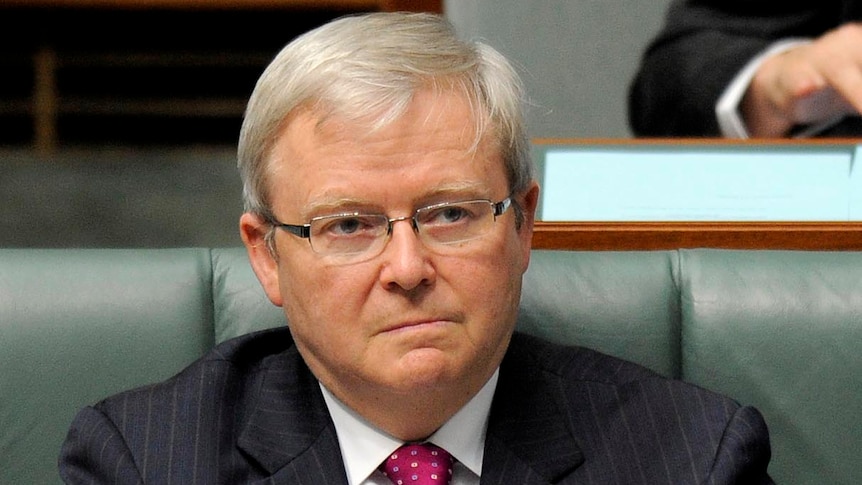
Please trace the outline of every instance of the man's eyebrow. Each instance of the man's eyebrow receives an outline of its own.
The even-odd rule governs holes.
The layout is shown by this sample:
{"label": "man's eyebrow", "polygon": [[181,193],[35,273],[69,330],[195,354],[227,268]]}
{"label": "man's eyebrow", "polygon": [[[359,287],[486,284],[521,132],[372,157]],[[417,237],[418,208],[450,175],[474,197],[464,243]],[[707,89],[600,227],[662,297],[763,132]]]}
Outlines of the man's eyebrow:
{"label": "man's eyebrow", "polygon": [[448,193],[455,192],[478,191],[487,191],[487,184],[477,182],[459,181],[459,182],[447,184],[439,187],[434,190],[433,193]]}
{"label": "man's eyebrow", "polygon": [[380,211],[375,206],[366,200],[344,197],[345,198],[327,199],[312,202],[303,210],[303,214],[310,217],[360,211]]}
{"label": "man's eyebrow", "polygon": [[[325,198],[311,202],[303,211],[303,216],[310,218],[325,215],[356,212],[381,213],[388,209],[366,199],[350,197],[339,197],[329,199]],[[469,182],[458,182],[437,187],[415,199],[416,208],[440,202],[450,198],[460,199],[466,197],[471,198],[476,197],[480,198],[488,196],[489,189],[485,184]]]}
{"label": "man's eyebrow", "polygon": [[420,200],[427,201],[432,201],[436,199],[458,197],[458,198],[467,197],[483,197],[489,195],[489,189],[486,184],[467,182],[458,182],[460,183],[449,184],[439,187],[423,196]]}

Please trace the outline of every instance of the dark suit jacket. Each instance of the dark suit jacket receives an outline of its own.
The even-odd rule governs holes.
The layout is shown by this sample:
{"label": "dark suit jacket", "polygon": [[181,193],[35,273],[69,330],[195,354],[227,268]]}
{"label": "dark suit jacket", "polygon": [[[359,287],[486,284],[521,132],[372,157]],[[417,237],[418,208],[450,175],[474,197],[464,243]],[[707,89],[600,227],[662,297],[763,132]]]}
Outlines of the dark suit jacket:
{"label": "dark suit jacket", "polygon": [[[482,484],[631,484],[772,483],[766,473],[770,450],[765,422],[757,411],[688,384],[664,379],[639,366],[585,349],[560,347],[517,333],[503,362],[489,420],[482,477]],[[294,484],[344,484],[346,480],[336,434],[317,383],[302,361],[285,328],[240,337],[221,345],[169,381],[119,394],[81,411],[72,425],[60,457],[60,475],[69,483],[235,484],[240,483]]]}
{"label": "dark suit jacket", "polygon": [[[715,113],[715,104],[726,87],[746,63],[772,43],[781,39],[795,37],[815,38],[844,23],[862,20],[862,0],[816,0],[784,1],[761,0],[672,0],[664,27],[648,47],[629,91],[629,123],[634,134],[641,136],[719,136],[720,132]],[[862,136],[862,125],[857,117],[826,132],[823,136]]]}

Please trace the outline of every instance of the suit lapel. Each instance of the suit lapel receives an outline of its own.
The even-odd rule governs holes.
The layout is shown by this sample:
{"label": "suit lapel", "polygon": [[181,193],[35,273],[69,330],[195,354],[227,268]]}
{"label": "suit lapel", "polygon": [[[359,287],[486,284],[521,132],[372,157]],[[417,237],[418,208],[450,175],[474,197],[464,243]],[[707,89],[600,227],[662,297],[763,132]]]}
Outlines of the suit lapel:
{"label": "suit lapel", "polygon": [[[553,374],[542,371],[528,350],[523,347],[516,335],[501,366],[500,377],[489,417],[482,474],[482,484],[518,484],[531,485],[558,483],[584,462],[583,455],[565,424],[566,418],[558,381]],[[270,484],[346,484],[346,476],[335,430],[316,380],[302,361],[294,346],[268,362],[255,383],[257,396],[251,404],[250,415],[238,439],[238,447],[272,475]]]}
{"label": "suit lapel", "polygon": [[553,374],[541,371],[528,351],[521,346],[516,335],[501,366],[500,378],[491,411],[486,441],[482,475],[482,484],[504,484],[508,483],[539,484],[557,483],[572,472],[585,461],[583,455],[566,425],[565,407],[559,387],[559,382]]}
{"label": "suit lapel", "polygon": [[309,483],[346,484],[346,476],[334,426],[330,418],[317,381],[302,361],[294,346],[268,362],[257,383],[257,398],[253,403],[249,418],[238,439],[238,447],[251,457],[272,475],[272,483],[287,483],[294,484]]}

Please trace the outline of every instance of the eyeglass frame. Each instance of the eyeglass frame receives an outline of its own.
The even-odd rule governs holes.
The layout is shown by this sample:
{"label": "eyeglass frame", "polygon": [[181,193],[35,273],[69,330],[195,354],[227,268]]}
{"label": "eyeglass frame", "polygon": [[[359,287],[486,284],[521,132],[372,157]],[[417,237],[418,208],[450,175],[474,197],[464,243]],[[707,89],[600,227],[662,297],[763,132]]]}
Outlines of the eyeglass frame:
{"label": "eyeglass frame", "polygon": [[[422,242],[426,243],[419,229],[420,225],[417,218],[422,212],[449,206],[455,206],[468,203],[485,202],[489,204],[492,209],[491,214],[494,222],[511,207],[519,214],[517,202],[513,200],[513,195],[511,194],[498,202],[494,202],[490,199],[472,199],[457,201],[450,201],[422,207],[415,209],[412,215],[391,218],[384,214],[353,212],[338,213],[312,217],[307,224],[291,224],[283,223],[271,215],[265,217],[267,223],[271,225],[273,229],[280,229],[299,238],[308,239],[312,251],[322,256],[338,256],[339,254],[320,253],[311,242],[311,226],[314,221],[339,217],[378,216],[386,217],[387,229],[384,238],[384,243],[381,247],[381,252],[386,246],[385,242],[391,237],[393,224],[402,221],[411,221],[411,226]],[[473,238],[450,242],[452,244],[473,240]],[[341,256],[347,256],[351,254],[362,254],[362,252],[341,254]],[[370,259],[381,253],[377,253],[369,256]]]}

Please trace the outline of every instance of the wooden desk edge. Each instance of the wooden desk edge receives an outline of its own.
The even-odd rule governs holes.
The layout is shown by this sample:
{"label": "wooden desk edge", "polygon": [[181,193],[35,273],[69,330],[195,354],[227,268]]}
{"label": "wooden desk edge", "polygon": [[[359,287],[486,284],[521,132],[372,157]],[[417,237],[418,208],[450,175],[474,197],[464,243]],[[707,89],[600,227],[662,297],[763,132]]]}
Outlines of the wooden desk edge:
{"label": "wooden desk edge", "polygon": [[537,222],[534,229],[533,244],[534,249],[584,250],[661,250],[687,248],[757,249],[813,250],[862,250],[862,222],[602,222]]}

